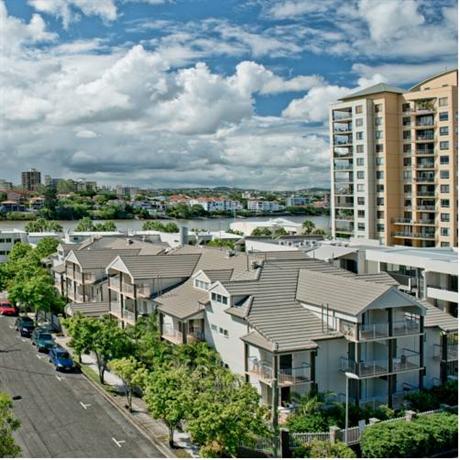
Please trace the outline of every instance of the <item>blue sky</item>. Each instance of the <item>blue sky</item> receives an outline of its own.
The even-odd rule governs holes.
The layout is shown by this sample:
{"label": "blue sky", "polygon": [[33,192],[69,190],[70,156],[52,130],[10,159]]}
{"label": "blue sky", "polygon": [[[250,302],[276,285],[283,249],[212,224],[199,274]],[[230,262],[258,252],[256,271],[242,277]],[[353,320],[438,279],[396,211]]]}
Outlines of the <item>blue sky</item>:
{"label": "blue sky", "polygon": [[327,110],[330,103],[348,92],[383,81],[404,88],[437,72],[457,65],[457,7],[455,1],[377,0],[121,0],[0,0],[1,33],[2,137],[0,144],[0,178],[18,181],[19,171],[29,165],[55,177],[84,177],[108,184],[130,183],[149,187],[180,186],[230,186],[289,189],[329,184]]}

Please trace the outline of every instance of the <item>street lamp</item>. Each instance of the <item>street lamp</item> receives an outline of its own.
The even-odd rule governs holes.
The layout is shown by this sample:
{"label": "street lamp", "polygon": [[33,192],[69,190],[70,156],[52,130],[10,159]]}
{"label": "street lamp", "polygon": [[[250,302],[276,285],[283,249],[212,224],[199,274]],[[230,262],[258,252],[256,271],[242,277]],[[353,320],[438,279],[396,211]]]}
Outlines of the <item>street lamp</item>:
{"label": "street lamp", "polygon": [[349,414],[349,379],[353,379],[357,381],[358,377],[357,375],[350,372],[345,372],[346,381],[345,402],[346,406],[345,409],[345,437],[344,441],[348,446],[348,434]]}

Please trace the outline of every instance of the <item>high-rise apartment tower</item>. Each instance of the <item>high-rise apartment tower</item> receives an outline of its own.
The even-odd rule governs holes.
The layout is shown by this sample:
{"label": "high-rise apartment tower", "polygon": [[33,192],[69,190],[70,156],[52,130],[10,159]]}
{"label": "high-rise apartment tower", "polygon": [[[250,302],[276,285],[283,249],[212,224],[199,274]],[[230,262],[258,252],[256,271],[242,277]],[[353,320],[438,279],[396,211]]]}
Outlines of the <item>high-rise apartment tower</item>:
{"label": "high-rise apartment tower", "polygon": [[457,202],[458,196],[457,164],[458,160],[457,98],[458,72],[456,69],[443,72],[423,81],[407,91],[381,83],[344,97],[330,108],[331,180],[331,216],[333,236],[337,238],[357,237],[376,239],[387,245],[402,245],[419,247],[458,246]]}

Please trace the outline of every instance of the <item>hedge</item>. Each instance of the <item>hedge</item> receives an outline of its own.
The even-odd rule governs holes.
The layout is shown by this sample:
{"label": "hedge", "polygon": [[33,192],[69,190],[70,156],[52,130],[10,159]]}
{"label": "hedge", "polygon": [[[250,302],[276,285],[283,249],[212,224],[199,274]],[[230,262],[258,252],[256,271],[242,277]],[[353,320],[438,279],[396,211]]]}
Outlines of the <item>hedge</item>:
{"label": "hedge", "polygon": [[402,421],[379,423],[366,428],[362,435],[360,443],[363,457],[377,458],[388,457],[426,457],[453,449],[457,447],[458,429],[458,416],[453,414],[439,413],[434,415],[421,416],[410,422]]}
{"label": "hedge", "polygon": [[339,441],[334,443],[328,441],[314,440],[293,450],[294,457],[301,458],[355,458],[356,456],[354,451],[344,443]]}

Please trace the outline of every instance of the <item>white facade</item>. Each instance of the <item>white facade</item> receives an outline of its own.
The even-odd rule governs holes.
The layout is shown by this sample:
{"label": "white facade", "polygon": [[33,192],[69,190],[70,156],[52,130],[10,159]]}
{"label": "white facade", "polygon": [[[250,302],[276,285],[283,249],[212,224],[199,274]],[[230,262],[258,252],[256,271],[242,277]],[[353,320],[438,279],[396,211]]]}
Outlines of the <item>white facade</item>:
{"label": "white facade", "polygon": [[15,243],[20,242],[27,242],[27,233],[23,231],[19,230],[0,230],[0,263],[6,262],[8,255]]}
{"label": "white facade", "polygon": [[276,218],[274,219],[269,219],[265,221],[258,221],[244,220],[232,222],[230,225],[231,230],[239,232],[246,236],[250,236],[255,229],[259,227],[264,228],[274,229],[282,227],[290,234],[300,234],[302,231],[302,224],[290,221],[290,220],[282,218]]}
{"label": "white facade", "polygon": [[275,201],[253,200],[248,200],[247,205],[247,209],[251,211],[260,212],[276,212],[284,209],[284,206]]}
{"label": "white facade", "polygon": [[197,205],[202,206],[205,211],[210,212],[222,212],[229,211],[233,212],[243,209],[242,205],[239,201],[231,200],[224,200],[216,199],[217,200],[210,199],[193,199],[189,201],[190,206]]}

